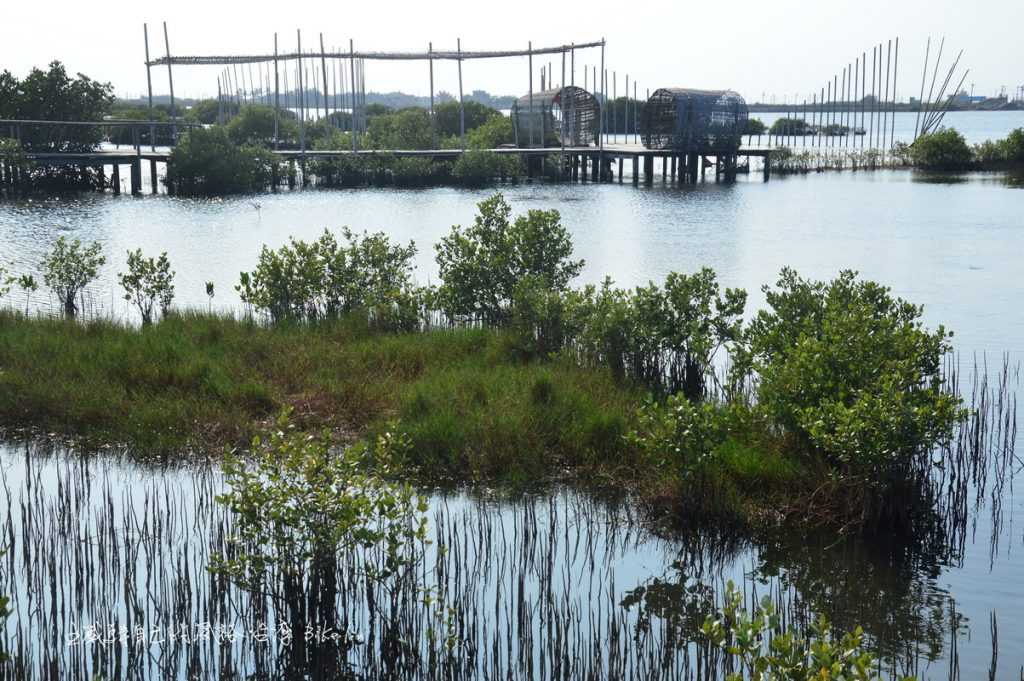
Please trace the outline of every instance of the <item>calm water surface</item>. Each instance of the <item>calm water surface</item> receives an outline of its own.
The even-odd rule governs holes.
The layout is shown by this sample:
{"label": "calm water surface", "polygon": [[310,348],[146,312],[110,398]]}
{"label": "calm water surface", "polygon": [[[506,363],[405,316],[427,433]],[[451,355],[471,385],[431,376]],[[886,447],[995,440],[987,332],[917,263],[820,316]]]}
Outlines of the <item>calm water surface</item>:
{"label": "calm water surface", "polygon": [[[606,640],[613,629],[636,642],[624,659],[634,677],[643,678],[661,656],[646,652],[671,639],[676,672],[694,662],[682,654],[706,596],[714,600],[726,578],[775,596],[797,615],[809,608],[828,610],[840,623],[862,623],[888,655],[892,669],[934,679],[987,677],[992,663],[992,617],[998,626],[998,678],[1019,678],[1024,661],[1024,560],[1018,501],[1009,484],[996,496],[987,488],[947,540],[925,546],[893,548],[799,537],[757,546],[702,537],[657,538],[642,530],[628,512],[565,489],[508,501],[474,493],[432,494],[432,519],[438,527],[491,527],[463,558],[480,580],[471,590],[479,611],[502,613],[480,637],[506,632],[528,659],[540,661],[539,642],[554,636],[550,622],[565,616],[583,651]],[[766,185],[756,174],[731,186],[669,187],[521,185],[502,188],[516,210],[557,208],[586,264],[580,283],[596,283],[607,275],[626,286],[707,265],[715,269],[725,285],[747,288],[754,309],[763,303],[760,285],[772,282],[783,265],[822,279],[848,267],[890,285],[897,294],[924,305],[927,323],[950,327],[964,362],[983,352],[993,366],[1005,352],[1013,365],[1024,357],[1024,324],[1021,255],[1024,251],[1024,181],[1000,175],[931,176],[908,171],[848,172],[773,179]],[[278,246],[291,236],[314,239],[323,229],[383,230],[393,238],[418,244],[417,277],[422,283],[437,280],[432,247],[455,223],[467,224],[487,191],[435,190],[304,191],[211,201],[158,197],[81,196],[73,198],[0,201],[0,260],[15,273],[31,272],[57,235],[101,241],[111,259],[89,297],[94,310],[129,314],[111,285],[128,249],[168,253],[176,270],[179,304],[206,307],[204,281],[216,282],[216,308],[238,309],[233,287],[241,270],[252,268],[261,245]],[[51,481],[75,478],[73,456],[28,457],[25,445],[0,447],[5,486],[0,494],[0,518],[16,537],[4,588],[18,595],[26,645],[41,646],[42,617],[57,596],[40,596],[26,585],[39,577],[25,551],[24,539],[45,539],[45,522],[26,531],[24,501],[31,498],[56,511],[69,502]],[[99,458],[77,469],[97,486],[70,495],[81,502],[66,511],[85,535],[105,527],[132,546],[124,503],[146,490],[184,495],[178,506],[193,519],[194,474]],[[554,586],[559,608],[533,621],[533,639],[511,633],[502,607],[537,606],[543,585]],[[555,568],[536,567],[519,553],[521,541],[512,529],[537,520]],[[173,557],[192,545],[191,559],[201,569],[210,541],[200,523],[183,521],[180,536],[165,548]],[[486,549],[527,567],[520,601],[498,588],[509,575],[478,557]],[[62,627],[124,606],[117,601],[87,600],[78,616],[62,611]],[[203,587],[199,579],[187,589],[199,604]],[[46,294],[39,292],[33,305],[47,306]],[[15,293],[8,304],[25,304]]]}

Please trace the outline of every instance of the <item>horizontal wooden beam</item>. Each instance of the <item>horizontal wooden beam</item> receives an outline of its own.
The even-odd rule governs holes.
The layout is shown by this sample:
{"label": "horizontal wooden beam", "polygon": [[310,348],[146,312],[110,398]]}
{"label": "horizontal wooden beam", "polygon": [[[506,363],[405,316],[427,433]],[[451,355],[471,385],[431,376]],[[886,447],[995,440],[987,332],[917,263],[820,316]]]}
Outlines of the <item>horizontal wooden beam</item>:
{"label": "horizontal wooden beam", "polygon": [[44,126],[78,126],[101,127],[117,127],[134,126],[148,128],[152,126],[159,127],[175,126],[186,127],[193,127],[201,124],[177,121],[173,122],[168,121],[164,122],[126,119],[95,121],[34,120],[29,119],[0,119],[0,126],[21,125]]}
{"label": "horizontal wooden beam", "polygon": [[[605,43],[601,41],[561,45],[527,50],[473,51],[446,50],[423,52],[380,52],[376,51],[364,52],[302,52],[281,53],[276,56],[277,61],[287,61],[320,56],[331,59],[356,59],[393,61],[416,60],[461,60],[517,57],[530,55],[559,54],[575,50],[599,47]],[[274,54],[253,55],[175,56],[157,58],[147,62],[146,66],[169,65],[225,65],[273,62],[275,58]]]}

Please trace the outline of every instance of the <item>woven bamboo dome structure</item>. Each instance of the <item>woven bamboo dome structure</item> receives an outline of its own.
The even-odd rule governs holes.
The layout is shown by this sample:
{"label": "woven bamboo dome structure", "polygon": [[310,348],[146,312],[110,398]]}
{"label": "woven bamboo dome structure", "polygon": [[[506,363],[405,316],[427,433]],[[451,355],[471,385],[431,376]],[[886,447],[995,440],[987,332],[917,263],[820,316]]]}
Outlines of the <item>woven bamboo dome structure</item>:
{"label": "woven bamboo dome structure", "polygon": [[654,150],[675,150],[688,153],[710,153],[735,152],[739,147],[749,114],[749,110],[744,100],[738,93],[727,90],[703,90],[679,88],[661,88],[652,93],[643,111],[642,140],[645,147]]}
{"label": "woven bamboo dome structure", "polygon": [[567,146],[585,146],[596,143],[599,130],[600,106],[597,98],[589,92],[576,86],[565,86],[520,97],[513,105],[511,113],[517,147],[559,146],[563,143]]}

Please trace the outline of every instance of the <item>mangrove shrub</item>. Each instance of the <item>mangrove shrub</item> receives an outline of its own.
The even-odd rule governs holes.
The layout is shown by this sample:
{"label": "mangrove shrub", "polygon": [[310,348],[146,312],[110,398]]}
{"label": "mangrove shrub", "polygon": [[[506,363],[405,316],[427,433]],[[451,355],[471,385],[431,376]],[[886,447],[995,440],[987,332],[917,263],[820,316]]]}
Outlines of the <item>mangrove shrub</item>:
{"label": "mangrove shrub", "polygon": [[171,151],[165,183],[177,193],[192,195],[209,195],[253,192],[261,190],[270,185],[280,162],[272,152],[261,147],[248,145],[237,146],[223,127],[195,128],[182,137],[178,145]]}
{"label": "mangrove shrub", "polygon": [[874,282],[858,280],[854,271],[844,271],[831,282],[808,281],[789,268],[783,270],[775,288],[764,287],[768,307],[757,314],[748,330],[750,360],[758,378],[758,401],[776,423],[839,469],[879,482],[905,474],[915,454],[948,440],[961,413],[959,399],[943,389],[942,360],[950,348],[949,335],[942,326],[931,332],[921,324],[922,308],[892,296],[889,289]]}
{"label": "mangrove shrub", "polygon": [[908,152],[911,163],[916,167],[928,170],[962,170],[970,168],[974,161],[974,155],[971,148],[960,133],[954,129],[942,129],[936,132],[921,136],[909,147]]}
{"label": "mangrove shrub", "polygon": [[233,514],[232,551],[223,556],[215,556],[211,570],[249,590],[271,594],[286,606],[290,626],[300,636],[311,622],[329,630],[336,630],[339,560],[350,552],[359,552],[358,571],[370,586],[384,582],[412,568],[418,558],[419,544],[425,537],[425,506],[408,485],[385,482],[392,466],[408,453],[409,442],[400,435],[385,433],[370,446],[358,445],[335,450],[329,433],[310,435],[296,429],[285,413],[265,436],[254,438],[248,455],[229,454],[223,465],[226,491],[216,499]]}
{"label": "mangrove shrub", "polygon": [[519,157],[515,155],[504,155],[481,149],[469,149],[458,157],[453,166],[451,173],[453,178],[461,185],[472,187],[480,187],[490,184],[496,179],[503,179],[507,177],[515,177],[520,174],[521,164]]}
{"label": "mangrove shrub", "polygon": [[551,291],[565,290],[569,282],[583,269],[583,260],[571,260],[573,249],[570,235],[561,223],[558,210],[532,210],[511,220],[511,207],[500,193],[479,203],[477,216],[470,227],[453,226],[451,232],[436,245],[436,260],[443,283],[438,292],[441,307],[451,318],[481,320],[494,325],[503,325],[509,321],[516,287],[523,278],[533,277]]}
{"label": "mangrove shrub", "polygon": [[405,246],[394,244],[382,233],[357,235],[347,228],[341,232],[345,243],[340,243],[327,229],[318,240],[312,243],[294,239],[277,250],[262,247],[255,271],[241,273],[237,289],[243,302],[267,316],[274,322],[289,321],[308,322],[335,318],[356,311],[365,311],[376,326],[395,329],[409,329],[417,324],[419,306],[416,292],[411,284],[412,259],[417,251],[413,242]]}
{"label": "mangrove shrub", "polygon": [[865,650],[864,635],[861,627],[840,636],[833,633],[831,625],[824,616],[820,616],[809,626],[809,635],[802,635],[787,629],[770,596],[765,596],[750,615],[743,608],[744,595],[729,581],[722,609],[706,618],[700,631],[711,645],[721,650],[739,670],[728,675],[725,681],[742,681],[749,679],[779,681],[875,681],[879,678],[875,672],[877,662],[874,656]]}
{"label": "mangrove shrub", "polygon": [[86,247],[77,239],[70,242],[62,236],[56,240],[53,247],[40,264],[40,268],[44,274],[44,281],[61,302],[65,313],[69,317],[74,317],[78,311],[77,299],[86,286],[97,277],[99,268],[105,264],[106,258],[102,254],[102,247],[97,241]]}
{"label": "mangrove shrub", "polygon": [[144,257],[140,248],[127,253],[128,273],[118,273],[118,280],[125,292],[124,299],[134,304],[139,311],[143,325],[152,324],[154,308],[158,305],[161,314],[166,316],[174,296],[173,280],[175,273],[170,270],[170,264],[165,251],[156,259]]}

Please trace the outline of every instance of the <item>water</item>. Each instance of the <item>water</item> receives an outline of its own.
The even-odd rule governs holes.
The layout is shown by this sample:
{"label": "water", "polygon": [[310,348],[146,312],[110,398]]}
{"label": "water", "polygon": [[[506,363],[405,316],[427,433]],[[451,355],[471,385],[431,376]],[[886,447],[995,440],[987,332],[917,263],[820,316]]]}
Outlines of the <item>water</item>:
{"label": "water", "polygon": [[[371,618],[356,569],[365,556],[347,554],[342,561],[344,629],[361,637],[346,658],[356,671],[384,678],[402,661],[431,659],[430,626],[457,633],[460,644],[443,658],[451,678],[710,678],[722,678],[722,660],[701,641],[699,625],[720,603],[725,582],[736,582],[748,604],[768,594],[791,623],[806,623],[811,612],[825,613],[840,629],[862,624],[888,675],[915,674],[921,679],[980,678],[991,670],[993,646],[999,646],[998,678],[1015,676],[1024,662],[1024,630],[1017,625],[1023,598],[1017,588],[1024,575],[1013,530],[1000,545],[992,522],[1005,522],[980,505],[970,522],[949,524],[946,544],[890,546],[809,534],[752,544],[731,536],[700,533],[660,536],[646,530],[626,499],[557,487],[506,496],[486,490],[428,490],[429,539],[416,572],[423,584],[442,599],[453,625],[439,624],[435,610],[420,605],[421,593],[400,581],[388,601],[398,604],[391,634],[411,643],[387,649],[383,612]],[[8,496],[0,532],[15,545],[0,569],[0,592],[13,594],[7,638],[23,665],[0,678],[210,678],[215,668],[227,677],[292,678],[283,646],[287,634],[273,608],[261,617],[261,601],[206,574],[210,556],[222,553],[230,519],[212,499],[224,485],[217,471],[203,464],[165,467],[123,459],[115,453],[89,457],[45,444],[0,445],[0,482]],[[437,678],[433,670],[410,662],[399,678]],[[992,616],[1000,627],[995,638],[989,629]],[[959,547],[969,541],[967,559]]]}
{"label": "water", "polygon": [[[975,493],[944,539],[903,548],[815,537],[783,537],[760,545],[699,535],[660,538],[644,530],[627,505],[560,488],[508,500],[482,491],[430,492],[432,531],[449,546],[460,535],[466,540],[452,556],[465,570],[443,572],[453,593],[479,645],[459,663],[471,671],[487,667],[526,677],[525,663],[550,671],[556,646],[578,662],[577,671],[626,669],[633,678],[681,677],[703,658],[693,629],[729,578],[760,594],[771,593],[798,620],[810,609],[826,610],[840,625],[862,624],[889,660],[885,668],[935,679],[985,677],[993,660],[992,616],[998,625],[998,678],[1017,678],[1024,663],[1024,561],[1018,499],[992,476]],[[1014,366],[1024,358],[1024,323],[1019,254],[1024,251],[1024,179],[995,174],[934,176],[908,171],[828,173],[761,181],[755,174],[731,186],[708,184],[693,187],[592,185],[522,185],[502,187],[515,209],[558,208],[586,265],[579,283],[597,283],[607,274],[623,286],[661,279],[668,271],[713,266],[725,285],[747,288],[752,310],[764,303],[760,288],[788,264],[807,276],[831,277],[841,268],[854,268],[924,307],[927,324],[946,324],[965,365],[983,353],[993,367],[1005,352]],[[144,621],[169,624],[172,611],[199,625],[211,598],[225,597],[200,575],[217,541],[211,530],[222,520],[209,499],[220,485],[215,473],[201,469],[162,469],[109,456],[89,458],[9,444],[1,447],[0,531],[16,549],[4,559],[0,592],[15,594],[23,644],[33,648],[36,669],[47,644],[64,656],[68,678],[105,670],[113,677],[188,677],[188,646],[157,648],[112,672],[114,648],[65,646],[69,632],[115,613],[124,624],[131,600],[123,587],[128,568]],[[253,267],[261,245],[278,246],[290,235],[311,240],[326,227],[383,230],[393,238],[418,243],[417,279],[436,282],[432,245],[456,223],[467,224],[487,191],[435,189],[419,191],[376,190],[302,191],[208,201],[175,198],[86,195],[71,198],[0,201],[0,261],[16,274],[32,272],[56,235],[101,241],[110,260],[87,296],[94,311],[131,316],[112,283],[128,249],[168,253],[177,274],[177,305],[206,308],[205,281],[216,283],[215,308],[238,309],[233,287],[239,271]],[[241,672],[259,670],[269,654],[251,641],[197,656],[203,669],[230,660]],[[176,519],[160,541],[130,518],[158,517],[173,506]],[[120,573],[77,573],[74,566],[109,562],[115,545]],[[143,579],[154,551],[163,557],[161,577],[148,585]],[[29,304],[46,310],[53,304],[41,290]],[[353,658],[364,663],[374,654],[365,646]],[[1000,113],[971,117],[982,126]],[[527,626],[516,625],[520,612],[531,613]],[[55,546],[57,551],[35,555],[36,546]],[[24,305],[16,291],[3,304]],[[1021,465],[1013,460],[1000,468],[1005,474]],[[182,565],[188,565],[191,582],[182,583]],[[7,625],[8,641],[17,633],[13,619]],[[24,523],[34,507],[40,522]],[[524,545],[522,529],[537,528]],[[47,636],[53,616],[61,629]]]}
{"label": "water", "polygon": [[[924,306],[926,321],[953,329],[960,352],[1024,352],[1024,318],[1013,313],[1022,294],[1018,254],[1024,250],[1024,231],[1020,230],[1024,194],[1002,175],[966,174],[954,182],[909,171],[835,173],[774,179],[765,184],[754,174],[732,186],[709,184],[679,188],[656,184],[650,188],[610,185],[523,185],[502,187],[515,210],[558,208],[586,265],[579,283],[597,283],[607,276],[628,287],[659,279],[672,270],[689,272],[706,265],[716,269],[724,285],[747,288],[754,308],[763,302],[760,286],[773,282],[782,266],[792,266],[805,275],[826,278],[847,267],[892,286],[896,293]],[[471,223],[477,203],[492,192],[442,188],[422,191],[380,190],[307,191],[205,201],[162,197],[118,198],[100,195],[0,203],[0,261],[15,273],[38,273],[37,264],[58,235],[102,242],[109,261],[88,296],[95,307],[120,315],[130,313],[116,288],[116,273],[124,268],[125,251],[138,248],[152,255],[166,250],[177,274],[177,304],[206,308],[205,281],[215,282],[215,308],[236,309],[238,272],[253,268],[262,244],[277,248],[291,236],[312,240],[325,229],[381,230],[400,241],[414,240],[419,249],[416,276],[421,283],[437,282],[433,245],[455,224]],[[40,290],[35,302],[48,306],[47,294]],[[24,301],[12,292],[10,304]]]}

